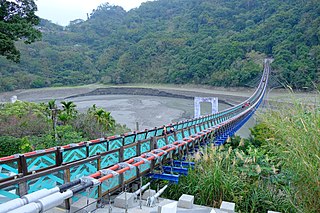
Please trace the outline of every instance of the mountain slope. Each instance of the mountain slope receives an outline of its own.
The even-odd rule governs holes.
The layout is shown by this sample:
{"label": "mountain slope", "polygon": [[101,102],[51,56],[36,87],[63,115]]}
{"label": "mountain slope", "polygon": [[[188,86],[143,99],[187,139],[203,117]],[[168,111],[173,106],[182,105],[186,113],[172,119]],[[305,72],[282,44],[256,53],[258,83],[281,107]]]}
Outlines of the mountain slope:
{"label": "mountain slope", "polygon": [[261,70],[261,59],[267,55],[275,58],[273,65],[276,80],[296,88],[306,87],[310,88],[319,83],[320,35],[320,4],[315,0],[160,0],[151,2],[144,3],[137,9],[126,12],[120,7],[105,4],[98,7],[90,16],[89,20],[75,20],[65,29],[46,21],[42,21],[43,41],[27,46],[19,44],[22,53],[21,64],[15,64],[0,58],[1,67],[0,90],[10,90],[20,88],[83,84],[96,82],[111,83],[186,83],[205,84],[221,86],[243,86],[257,78]]}

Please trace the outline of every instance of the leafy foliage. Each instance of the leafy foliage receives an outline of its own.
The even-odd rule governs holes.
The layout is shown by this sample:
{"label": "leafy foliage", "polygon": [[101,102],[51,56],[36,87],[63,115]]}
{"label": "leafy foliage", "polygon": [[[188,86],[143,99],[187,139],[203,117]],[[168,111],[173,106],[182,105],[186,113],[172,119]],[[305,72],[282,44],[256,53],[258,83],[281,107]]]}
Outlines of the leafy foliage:
{"label": "leafy foliage", "polygon": [[6,56],[6,58],[16,62],[20,61],[20,53],[15,46],[14,42],[22,38],[27,45],[37,40],[41,37],[41,32],[34,28],[34,26],[39,24],[40,20],[35,14],[37,7],[33,0],[17,0],[13,1],[1,0],[0,3],[0,55]]}
{"label": "leafy foliage", "polygon": [[75,118],[76,118],[77,113],[76,106],[72,101],[68,101],[68,102],[63,101],[61,102],[63,110],[64,111],[60,112],[59,117],[60,121],[62,121],[65,125],[70,119]]}
{"label": "leafy foliage", "polygon": [[46,133],[50,129],[49,126],[48,120],[44,112],[45,108],[41,105],[36,104],[34,103],[24,102],[16,101],[18,102],[3,104],[0,108],[0,136],[5,135],[20,138],[31,135],[40,136]]}
{"label": "leafy foliage", "polygon": [[120,126],[122,125],[116,123],[114,119],[111,115],[111,113],[101,108],[97,108],[95,104],[90,108],[89,108],[86,114],[80,114],[77,118],[72,121],[72,124],[76,130],[84,132],[83,133],[84,137],[95,138],[101,137],[105,135],[111,136],[112,135],[120,131],[120,132],[129,131],[129,129],[125,126]]}
{"label": "leafy foliage", "polygon": [[0,104],[0,157],[20,153],[68,144],[115,134],[121,134],[131,130],[126,127],[116,123],[110,113],[101,108],[97,108],[95,105],[86,113],[81,114],[77,113],[76,106],[73,102],[61,102],[63,109],[59,109],[56,104],[55,100],[51,100],[47,104],[41,103],[40,104],[18,101],[14,103]]}
{"label": "leafy foliage", "polygon": [[22,153],[26,152],[31,151],[31,146],[27,138],[17,138],[10,136],[0,136],[0,156],[6,156],[12,154]]}
{"label": "leafy foliage", "polygon": [[250,128],[251,136],[251,141],[250,139],[251,144],[257,147],[264,146],[268,144],[268,140],[272,140],[275,136],[275,132],[271,130],[270,129],[267,124],[262,122],[256,125],[251,129]]}
{"label": "leafy foliage", "polygon": [[103,4],[92,12],[88,20],[76,20],[70,23],[65,29],[46,20],[41,20],[40,29],[43,33],[43,40],[28,46],[18,43],[19,48],[23,53],[20,65],[14,64],[0,58],[1,67],[0,90],[4,91],[20,88],[33,88],[49,86],[74,85],[98,82],[119,84],[128,83],[169,83],[182,84],[186,83],[203,84],[218,86],[244,86],[259,75],[263,58],[270,55],[276,60],[272,64],[274,71],[277,80],[294,88],[308,87],[310,89],[314,88],[313,84],[319,84],[319,64],[320,54],[319,33],[320,19],[319,15],[320,7],[317,0],[255,0],[160,0],[144,3],[137,9],[126,12],[121,7]]}

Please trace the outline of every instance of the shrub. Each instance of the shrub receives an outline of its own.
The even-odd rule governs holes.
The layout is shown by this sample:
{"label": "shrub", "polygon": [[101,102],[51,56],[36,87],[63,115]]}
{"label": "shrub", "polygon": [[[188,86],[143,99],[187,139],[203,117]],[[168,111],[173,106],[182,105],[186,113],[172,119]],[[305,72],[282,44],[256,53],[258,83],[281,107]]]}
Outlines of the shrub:
{"label": "shrub", "polygon": [[39,104],[26,102],[18,101],[14,103],[7,103],[0,106],[0,135],[4,136],[6,135],[16,137],[18,138],[33,135],[39,136],[45,134],[50,128],[48,120],[44,112],[45,108]]}
{"label": "shrub", "polygon": [[22,138],[17,138],[10,136],[1,136],[0,139],[0,157],[3,157],[19,153],[24,153],[32,150],[30,142],[26,137]]}

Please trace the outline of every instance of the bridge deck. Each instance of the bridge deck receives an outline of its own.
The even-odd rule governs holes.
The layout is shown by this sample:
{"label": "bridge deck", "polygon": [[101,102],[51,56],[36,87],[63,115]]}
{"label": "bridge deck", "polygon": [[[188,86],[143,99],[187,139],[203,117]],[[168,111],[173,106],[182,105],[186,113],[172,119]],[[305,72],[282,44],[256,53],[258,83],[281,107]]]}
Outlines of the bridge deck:
{"label": "bridge deck", "polygon": [[[94,198],[100,198],[111,192],[116,190],[144,175],[151,172],[157,167],[175,158],[180,159],[186,154],[200,146],[213,142],[217,145],[223,144],[228,136],[232,136],[252,115],[259,106],[265,93],[270,68],[267,60],[262,79],[255,93],[245,102],[218,113],[168,125],[167,128],[174,127],[177,132],[167,135],[162,135],[163,127],[137,132],[128,133],[121,136],[114,136],[58,147],[17,155],[10,156],[0,159],[0,165],[2,169],[0,175],[0,195],[7,200],[18,198],[17,201],[30,202],[19,198],[24,195],[33,196],[33,192],[43,193],[41,189],[46,188],[52,190],[44,198],[49,197],[54,200],[64,199],[75,203],[86,189],[91,188],[90,196]],[[34,208],[45,208],[45,203],[39,204],[35,199],[33,203]],[[9,205],[5,203],[0,206],[0,212],[9,211],[5,207]],[[12,209],[19,210],[15,208],[22,204],[17,205]],[[28,205],[22,205],[22,209]]]}

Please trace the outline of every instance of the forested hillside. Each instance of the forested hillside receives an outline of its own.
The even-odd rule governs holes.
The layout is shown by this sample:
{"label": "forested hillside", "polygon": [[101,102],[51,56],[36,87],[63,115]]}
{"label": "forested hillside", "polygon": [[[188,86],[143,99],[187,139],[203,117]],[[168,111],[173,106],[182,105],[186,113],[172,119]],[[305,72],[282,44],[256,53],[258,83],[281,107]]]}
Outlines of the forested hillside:
{"label": "forested hillside", "polygon": [[16,44],[21,51],[21,62],[17,64],[0,57],[0,91],[4,91],[22,88],[36,88],[50,86],[75,85],[99,82],[120,84],[127,83],[172,83],[181,84],[185,83],[204,84],[219,86],[242,86],[256,78],[261,73],[261,59],[267,56],[272,56],[275,60],[273,64],[274,74],[279,81],[295,88],[307,87],[311,88],[320,83],[319,77],[320,69],[320,5],[318,0],[160,0],[144,3],[138,8],[127,12],[120,7],[105,4],[100,6],[92,12],[88,20],[74,20],[65,28],[54,24],[43,19],[39,27],[43,34],[42,41],[27,45],[20,43]]}

